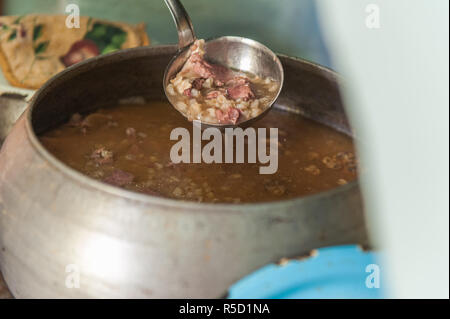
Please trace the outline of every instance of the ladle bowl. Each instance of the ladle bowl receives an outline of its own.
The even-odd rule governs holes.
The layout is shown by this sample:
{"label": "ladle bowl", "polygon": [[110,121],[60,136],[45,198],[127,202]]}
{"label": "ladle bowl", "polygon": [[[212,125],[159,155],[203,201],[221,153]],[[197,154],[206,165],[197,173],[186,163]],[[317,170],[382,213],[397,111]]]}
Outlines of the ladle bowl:
{"label": "ladle bowl", "polygon": [[[254,40],[242,37],[234,36],[224,36],[211,39],[205,41],[205,60],[209,62],[221,65],[234,70],[238,70],[265,78],[270,78],[279,83],[277,91],[273,98],[269,102],[264,111],[255,117],[240,121],[235,125],[231,124],[215,123],[201,123],[209,127],[219,127],[219,128],[239,126],[246,126],[264,116],[270,109],[279,95],[283,86],[284,78],[284,73],[282,65],[277,55],[264,45]],[[179,40],[178,51],[169,63],[164,73],[163,84],[166,96],[171,104],[175,105],[176,101],[174,97],[166,91],[167,86],[170,80],[176,76],[189,57],[190,50],[189,49],[196,39],[193,27],[190,19],[186,11],[179,0],[165,0],[165,1],[171,12],[177,27]]]}

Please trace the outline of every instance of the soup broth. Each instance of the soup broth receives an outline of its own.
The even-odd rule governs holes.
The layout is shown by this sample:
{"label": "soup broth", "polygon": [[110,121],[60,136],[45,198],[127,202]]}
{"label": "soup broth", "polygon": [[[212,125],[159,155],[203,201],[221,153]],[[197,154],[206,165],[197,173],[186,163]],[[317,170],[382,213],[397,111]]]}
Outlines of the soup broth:
{"label": "soup broth", "polygon": [[123,105],[102,109],[85,116],[74,114],[70,121],[41,135],[40,140],[46,148],[60,160],[75,169],[95,179],[130,190],[151,195],[190,201],[216,203],[251,203],[283,200],[318,193],[347,183],[357,178],[356,163],[352,139],[330,128],[300,116],[274,109],[253,126],[265,128],[278,127],[278,169],[276,173],[267,175],[259,174],[260,163],[173,163],[170,158],[171,147],[178,141],[170,141],[170,134],[173,128],[183,127],[189,130],[192,137],[192,124],[167,103],[158,101],[147,104]]}

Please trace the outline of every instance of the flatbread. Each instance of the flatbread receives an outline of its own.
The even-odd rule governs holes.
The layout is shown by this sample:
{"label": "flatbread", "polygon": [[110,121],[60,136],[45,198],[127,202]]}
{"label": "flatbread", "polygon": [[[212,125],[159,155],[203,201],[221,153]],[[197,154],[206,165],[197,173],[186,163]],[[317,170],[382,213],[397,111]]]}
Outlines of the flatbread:
{"label": "flatbread", "polygon": [[114,22],[87,17],[80,17],[80,28],[67,28],[66,23],[67,16],[61,15],[37,15],[32,14],[24,16],[0,16],[0,66],[5,77],[12,86],[30,89],[38,89],[50,78],[67,67],[88,58],[121,49],[149,45],[150,41],[146,33],[144,24],[132,25],[118,22]]}

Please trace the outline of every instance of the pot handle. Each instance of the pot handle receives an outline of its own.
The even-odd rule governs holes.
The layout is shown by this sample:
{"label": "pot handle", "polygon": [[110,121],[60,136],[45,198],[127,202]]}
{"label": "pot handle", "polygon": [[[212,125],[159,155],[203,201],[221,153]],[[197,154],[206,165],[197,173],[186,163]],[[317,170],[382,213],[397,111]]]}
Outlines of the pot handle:
{"label": "pot handle", "polygon": [[180,50],[190,45],[194,42],[196,38],[193,26],[190,18],[187,12],[182,4],[179,0],[164,0],[169,9],[171,13],[177,28],[179,41],[178,45]]}

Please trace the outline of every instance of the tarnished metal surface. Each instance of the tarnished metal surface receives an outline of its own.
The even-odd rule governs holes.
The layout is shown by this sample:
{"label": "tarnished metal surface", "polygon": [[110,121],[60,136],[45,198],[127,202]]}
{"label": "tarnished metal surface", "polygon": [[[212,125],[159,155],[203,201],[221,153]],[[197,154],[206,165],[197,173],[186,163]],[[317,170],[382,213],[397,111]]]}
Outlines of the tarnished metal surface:
{"label": "tarnished metal surface", "polygon": [[190,18],[186,10],[179,0],[165,0],[165,2],[170,11],[177,28],[178,36],[178,40],[179,38],[178,44],[179,48],[184,48],[188,46],[194,42],[195,38],[195,34],[193,26]]}
{"label": "tarnished metal surface", "polygon": [[0,147],[4,140],[21,114],[23,113],[27,105],[27,103],[19,96],[0,96]]}
{"label": "tarnished metal surface", "polygon": [[[320,194],[287,201],[259,204],[200,204],[153,197],[132,192],[101,183],[71,169],[56,159],[41,146],[35,134],[61,123],[73,112],[86,112],[96,107],[114,104],[121,98],[136,96],[158,99],[165,96],[161,84],[165,66],[177,49],[173,46],[131,49],[92,59],[69,68],[48,82],[36,95],[30,107],[16,124],[4,144],[0,156],[0,267],[14,297],[112,297],[161,298],[166,297],[213,298],[223,296],[229,286],[243,276],[268,263],[304,254],[314,248],[345,243],[367,243],[360,192],[356,182]],[[304,61],[281,57],[285,72],[285,85],[278,101],[280,107],[287,107],[337,127],[343,131],[349,131],[342,107],[335,76],[332,72]],[[79,288],[70,288],[77,283],[79,277]]]}

